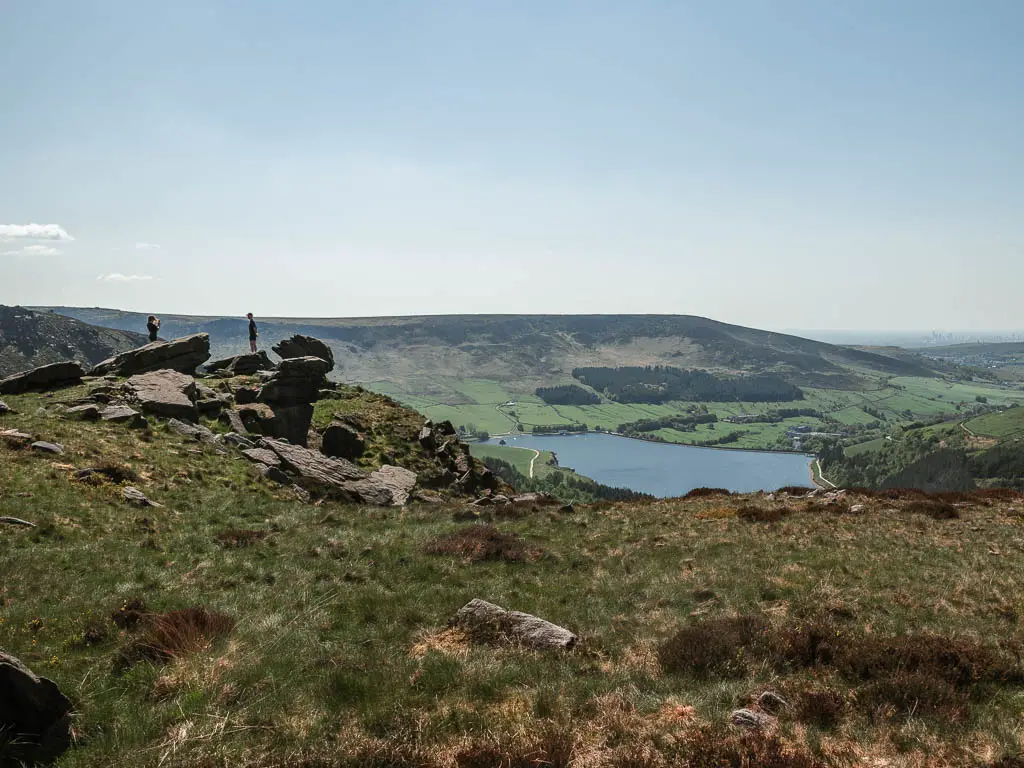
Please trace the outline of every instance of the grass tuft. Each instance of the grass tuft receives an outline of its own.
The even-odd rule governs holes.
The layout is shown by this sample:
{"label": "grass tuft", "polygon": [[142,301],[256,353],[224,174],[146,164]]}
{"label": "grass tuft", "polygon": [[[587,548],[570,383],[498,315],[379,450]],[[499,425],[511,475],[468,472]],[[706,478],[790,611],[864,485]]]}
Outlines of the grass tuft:
{"label": "grass tuft", "polygon": [[536,561],[542,555],[542,548],[528,546],[518,535],[502,532],[490,525],[478,524],[462,528],[449,534],[435,538],[426,544],[425,551],[430,554],[459,556],[472,563],[491,561],[513,562]]}
{"label": "grass tuft", "polygon": [[214,538],[219,544],[225,548],[240,548],[250,546],[267,537],[268,532],[264,530],[258,530],[230,528],[216,534]]}
{"label": "grass tuft", "polygon": [[744,504],[737,510],[736,515],[739,519],[749,522],[777,522],[790,514],[790,509],[779,507],[764,507],[751,504]]}
{"label": "grass tuft", "polygon": [[131,640],[123,655],[127,662],[144,660],[163,662],[208,648],[217,640],[228,636],[235,627],[235,620],[226,614],[210,611],[201,607],[191,607],[162,613],[151,613],[146,615],[141,623],[140,633]]}

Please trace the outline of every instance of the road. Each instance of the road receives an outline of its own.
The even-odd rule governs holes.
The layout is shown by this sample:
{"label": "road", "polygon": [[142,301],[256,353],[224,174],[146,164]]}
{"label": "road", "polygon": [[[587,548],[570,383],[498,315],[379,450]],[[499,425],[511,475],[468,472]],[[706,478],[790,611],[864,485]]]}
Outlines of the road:
{"label": "road", "polygon": [[528,449],[533,451],[534,455],[531,459],[529,469],[529,477],[532,478],[534,477],[534,463],[536,459],[540,457],[540,451],[533,449]]}
{"label": "road", "polygon": [[829,486],[834,489],[838,487],[833,483],[823,476],[820,460],[816,459],[815,463],[817,467],[817,476],[821,481]]}

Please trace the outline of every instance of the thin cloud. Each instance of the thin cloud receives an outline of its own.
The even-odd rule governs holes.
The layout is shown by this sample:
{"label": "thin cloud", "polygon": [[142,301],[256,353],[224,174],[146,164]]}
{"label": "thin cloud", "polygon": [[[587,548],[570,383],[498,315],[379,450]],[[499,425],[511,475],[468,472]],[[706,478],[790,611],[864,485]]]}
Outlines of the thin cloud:
{"label": "thin cloud", "polygon": [[97,278],[98,281],[109,282],[118,282],[123,283],[141,281],[148,281],[154,279],[152,276],[146,275],[126,275],[119,273],[112,273],[104,275],[99,275]]}
{"label": "thin cloud", "polygon": [[137,242],[134,248],[142,250],[160,249],[162,247],[158,244],[143,242]]}
{"label": "thin cloud", "polygon": [[0,240],[30,239],[43,240],[58,240],[67,241],[74,240],[63,227],[55,224],[41,224],[31,223],[29,224],[0,224]]}
{"label": "thin cloud", "polygon": [[51,246],[43,245],[29,245],[22,248],[6,252],[2,255],[9,256],[57,256],[64,252]]}

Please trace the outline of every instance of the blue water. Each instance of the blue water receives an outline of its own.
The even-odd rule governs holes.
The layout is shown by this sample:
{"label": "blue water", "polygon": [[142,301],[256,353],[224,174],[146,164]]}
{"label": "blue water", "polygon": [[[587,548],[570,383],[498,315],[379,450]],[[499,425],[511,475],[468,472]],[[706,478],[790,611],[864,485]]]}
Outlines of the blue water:
{"label": "blue water", "polygon": [[[811,486],[809,465],[813,457],[801,454],[717,449],[649,442],[601,433],[540,436],[527,435],[503,438],[509,446],[551,451],[557,455],[559,464],[606,485],[624,487],[662,497],[679,496],[696,487],[720,487],[736,492],[752,492],[760,490],[773,490],[786,486]],[[492,438],[489,443],[497,445],[499,438]]]}

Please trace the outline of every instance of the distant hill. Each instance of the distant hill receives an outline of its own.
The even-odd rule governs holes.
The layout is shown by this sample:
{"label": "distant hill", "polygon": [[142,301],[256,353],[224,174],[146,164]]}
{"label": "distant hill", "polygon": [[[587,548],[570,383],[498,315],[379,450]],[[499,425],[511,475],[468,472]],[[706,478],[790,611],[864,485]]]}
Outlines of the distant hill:
{"label": "distant hill", "polygon": [[[723,323],[701,317],[680,315],[454,315],[438,316],[330,319],[258,318],[263,348],[294,333],[310,334],[330,342],[346,380],[405,382],[414,377],[459,376],[516,382],[535,387],[564,382],[574,368],[592,366],[670,365],[679,368],[698,368],[736,374],[774,372],[794,385],[857,390],[879,375],[937,376],[936,363],[913,353],[883,354]],[[214,357],[247,349],[247,325],[244,318],[162,315],[162,336],[170,337],[205,331],[211,335]],[[52,307],[47,309],[94,324],[125,330],[144,329],[146,315],[99,308]]]}
{"label": "distant hill", "polygon": [[975,342],[941,346],[931,346],[918,348],[914,351],[930,357],[951,357],[969,355],[994,355],[1024,356],[1024,342]]}
{"label": "distant hill", "polygon": [[0,377],[33,367],[61,361],[73,360],[92,365],[112,355],[147,343],[147,337],[141,334],[91,325],[61,314],[0,305]]}

